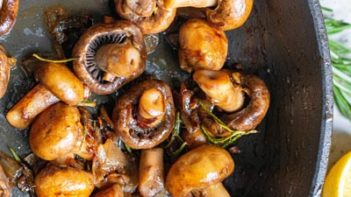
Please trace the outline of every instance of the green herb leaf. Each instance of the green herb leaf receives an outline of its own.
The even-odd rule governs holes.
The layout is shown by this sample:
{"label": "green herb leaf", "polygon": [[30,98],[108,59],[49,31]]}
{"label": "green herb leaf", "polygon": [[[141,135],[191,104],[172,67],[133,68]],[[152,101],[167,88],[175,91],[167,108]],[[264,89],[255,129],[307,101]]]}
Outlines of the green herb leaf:
{"label": "green herb leaf", "polygon": [[11,153],[13,157],[17,162],[22,163],[22,160],[13,148],[9,147],[8,148]]}

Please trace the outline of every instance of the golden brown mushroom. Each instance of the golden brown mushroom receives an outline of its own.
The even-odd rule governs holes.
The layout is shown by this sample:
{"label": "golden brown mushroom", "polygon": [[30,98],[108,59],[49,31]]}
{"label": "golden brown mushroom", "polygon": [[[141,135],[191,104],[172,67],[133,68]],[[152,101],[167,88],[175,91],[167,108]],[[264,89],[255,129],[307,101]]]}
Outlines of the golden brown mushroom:
{"label": "golden brown mushroom", "polygon": [[116,133],[118,134],[127,145],[135,149],[144,149],[153,148],[167,139],[173,129],[173,126],[175,122],[175,110],[172,93],[170,87],[164,82],[156,80],[147,80],[138,84],[133,87],[118,99],[113,114],[113,119]]}
{"label": "golden brown mushroom", "polygon": [[253,0],[194,0],[164,0],[166,9],[172,9],[184,7],[209,8],[206,10],[207,20],[211,23],[225,31],[235,29],[241,26],[245,23],[249,16],[251,12],[253,5]]}
{"label": "golden brown mushroom", "polygon": [[0,46],[0,99],[3,97],[6,92],[9,80],[10,80],[10,75],[11,67],[16,61],[14,58],[8,57],[4,48]]}
{"label": "golden brown mushroom", "polygon": [[1,165],[0,166],[0,196],[3,197],[10,197],[11,192],[12,188],[10,185],[10,181],[6,175]]}
{"label": "golden brown mushroom", "polygon": [[162,32],[166,30],[171,24],[175,17],[176,13],[176,9],[165,9],[163,0],[115,0],[116,9],[117,13],[123,18],[131,21],[137,24],[142,30],[144,34],[154,34]]}
{"label": "golden brown mushroom", "polygon": [[126,21],[118,21],[109,23],[95,25],[90,28],[84,33],[76,44],[73,50],[73,56],[78,58],[78,60],[74,61],[74,70],[78,77],[90,88],[92,92],[103,95],[110,94],[142,74],[145,68],[146,54],[142,31],[137,26],[130,22]]}
{"label": "golden brown mushroom", "polygon": [[60,101],[61,100],[66,103],[70,105],[77,105],[87,97],[89,96],[87,92],[83,85],[80,81],[65,65],[61,64],[47,63],[42,63],[37,71],[37,77],[40,83],[37,85],[28,93],[14,106],[10,110],[7,114],[6,118],[11,125],[17,128],[23,129],[29,126],[36,116],[50,106]]}
{"label": "golden brown mushroom", "polygon": [[124,193],[122,187],[118,184],[113,184],[112,186],[93,195],[93,197],[124,197]]}
{"label": "golden brown mushroom", "polygon": [[223,66],[225,62],[227,57],[228,47],[228,41],[226,36],[224,32],[212,26],[204,20],[198,19],[191,19],[182,25],[179,35],[179,57],[180,67],[186,71],[191,72],[194,70],[204,69],[215,70],[220,70]]}
{"label": "golden brown mushroom", "polygon": [[150,149],[142,150],[139,167],[139,191],[142,196],[146,197],[165,196],[167,192],[165,188],[164,179],[164,164],[163,157],[164,152],[162,148],[156,148]]}
{"label": "golden brown mushroom", "polygon": [[29,143],[32,150],[36,155],[42,159],[49,161],[55,161],[59,163],[64,163],[69,158],[73,158],[74,154],[78,155],[86,159],[92,159],[93,153],[85,150],[86,146],[82,146],[84,135],[83,127],[81,123],[81,116],[78,108],[61,103],[57,103],[46,110],[35,119],[31,128],[29,136]]}
{"label": "golden brown mushroom", "polygon": [[18,12],[19,4],[19,0],[5,0],[1,1],[2,5],[0,5],[0,36],[2,36],[8,34],[11,30],[15,24]]}
{"label": "golden brown mushroom", "polygon": [[166,181],[166,187],[173,197],[185,197],[191,194],[192,192],[201,191],[209,187],[220,183],[226,178],[231,175],[234,169],[234,162],[230,154],[226,150],[216,146],[210,145],[203,145],[181,156],[172,166],[168,173]]}
{"label": "golden brown mushroom", "polygon": [[38,197],[49,197],[66,196],[85,197],[89,197],[92,192],[93,192],[94,188],[93,174],[81,170],[69,167],[60,167],[49,165],[40,171],[38,175],[35,178],[35,192]]}
{"label": "golden brown mushroom", "polygon": [[[229,112],[224,114],[220,115],[221,120],[234,130],[245,131],[249,131],[255,129],[265,116],[268,110],[270,103],[270,93],[265,83],[259,78],[253,75],[246,75],[238,72],[220,71],[199,70],[194,73],[193,78],[195,81],[215,105],[220,109]],[[214,136],[226,136],[230,134],[227,130],[216,124],[212,117],[210,117],[208,113],[200,113],[202,122]],[[244,105],[244,95],[249,96],[249,101],[247,105]]]}

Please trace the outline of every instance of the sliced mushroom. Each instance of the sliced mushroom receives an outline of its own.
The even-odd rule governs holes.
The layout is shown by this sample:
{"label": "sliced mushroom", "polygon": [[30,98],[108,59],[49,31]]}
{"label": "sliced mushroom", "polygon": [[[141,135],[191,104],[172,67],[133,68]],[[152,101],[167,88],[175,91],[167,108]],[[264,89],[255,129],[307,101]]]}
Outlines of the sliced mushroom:
{"label": "sliced mushroom", "polygon": [[69,167],[60,167],[49,165],[40,171],[38,175],[35,178],[35,186],[36,184],[35,192],[38,197],[49,197],[66,196],[70,196],[89,197],[91,193],[92,193],[94,189],[94,185],[93,178],[92,174],[81,170]]}
{"label": "sliced mushroom", "polygon": [[172,93],[170,87],[164,82],[156,80],[146,80],[134,86],[121,97],[117,101],[113,114],[113,118],[116,132],[129,147],[136,149],[144,149],[153,148],[168,138],[173,128],[175,121],[175,110]]}
{"label": "sliced mushroom", "polygon": [[140,76],[143,72],[145,67],[146,54],[142,31],[137,26],[130,22],[126,21],[119,21],[115,22],[95,25],[88,29],[82,36],[76,44],[73,50],[73,56],[78,58],[78,60],[74,61],[74,70],[78,77],[95,93],[104,95],[112,93],[127,83]]}
{"label": "sliced mushroom", "polygon": [[226,36],[224,32],[212,26],[204,20],[198,19],[191,19],[182,25],[179,35],[179,57],[180,67],[186,71],[191,72],[194,70],[204,69],[215,70],[220,70],[223,66],[226,60],[228,51],[228,41]]}
{"label": "sliced mushroom", "polygon": [[0,36],[2,36],[8,34],[11,30],[15,24],[18,12],[19,4],[19,0],[2,0],[4,1],[0,1],[2,5],[0,7],[1,8],[0,13]]}
{"label": "sliced mushroom", "polygon": [[76,105],[81,102],[85,98],[89,96],[89,94],[77,77],[64,65],[62,64],[44,63],[46,64],[41,64],[37,72],[37,77],[40,83],[37,85],[28,93],[14,106],[10,110],[7,114],[6,118],[11,125],[17,128],[23,129],[29,126],[29,124],[33,121],[35,117],[47,108],[61,100],[70,105]]}
{"label": "sliced mushroom", "polygon": [[137,24],[142,30],[144,34],[154,34],[162,32],[166,30],[170,26],[174,19],[176,14],[176,9],[165,9],[163,0],[139,0],[135,1],[131,0],[115,0],[116,9],[117,13],[123,18],[131,21]]}
{"label": "sliced mushroom", "polygon": [[200,191],[205,189],[213,185],[220,183],[234,171],[234,162],[230,154],[226,150],[216,146],[210,145],[203,145],[181,156],[172,166],[168,173],[166,181],[166,187],[173,197],[185,197],[191,195],[192,192]]}
{"label": "sliced mushroom", "polygon": [[142,196],[145,197],[166,196],[167,192],[165,188],[164,179],[164,165],[163,156],[164,152],[162,148],[156,148],[150,149],[142,150],[139,167],[139,191]]}
{"label": "sliced mushroom", "polygon": [[6,92],[10,77],[11,66],[16,63],[16,59],[9,57],[8,57],[4,48],[0,46],[0,99],[3,97]]}
{"label": "sliced mushroom", "polygon": [[[70,157],[73,158],[74,154],[76,154],[86,159],[92,159],[93,152],[87,153],[88,151],[82,149],[82,145],[84,137],[83,131],[83,127],[81,123],[81,117],[78,108],[61,103],[57,103],[46,110],[38,116],[33,123],[29,136],[29,143],[32,150],[36,155],[42,159],[49,161],[55,161],[59,163],[63,162]],[[81,151],[85,154],[80,154]]]}
{"label": "sliced mushroom", "polygon": [[[220,115],[220,117],[228,126],[234,130],[245,131],[249,131],[255,129],[265,116],[268,110],[270,103],[270,94],[265,82],[253,75],[247,75],[236,72],[232,73],[223,71],[207,71],[203,70],[195,72],[193,78],[204,92],[209,96],[211,101],[221,109],[230,112]],[[228,131],[219,126],[207,113],[201,113],[201,119],[205,126],[216,136],[225,136],[229,135]],[[249,97],[249,102],[246,106],[244,102],[243,93]]]}

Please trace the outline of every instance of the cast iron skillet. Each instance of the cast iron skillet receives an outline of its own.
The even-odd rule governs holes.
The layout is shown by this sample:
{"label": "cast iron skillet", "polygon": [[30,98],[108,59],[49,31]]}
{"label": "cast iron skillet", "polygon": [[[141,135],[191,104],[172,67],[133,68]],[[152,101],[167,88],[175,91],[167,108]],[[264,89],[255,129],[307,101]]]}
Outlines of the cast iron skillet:
{"label": "cast iron skillet", "polygon": [[[299,197],[320,195],[323,181],[326,170],[329,151],[332,119],[332,97],[331,88],[332,82],[331,75],[330,60],[323,21],[318,0],[257,0],[252,14],[245,26],[235,31],[227,33],[230,39],[230,56],[228,60],[228,66],[240,62],[244,68],[261,76],[269,85],[272,96],[272,105],[264,123],[259,126],[260,134],[241,139],[238,144],[241,150],[241,154],[234,157],[236,164],[235,174],[224,182],[232,196],[294,196]],[[21,2],[17,23],[10,35],[0,41],[8,50],[20,60],[23,56],[35,52],[51,52],[49,36],[44,25],[42,16],[43,8],[58,5],[65,5],[73,14],[83,10],[96,16],[101,16],[109,13],[108,0],[73,0],[69,1],[55,0],[26,0]],[[7,94],[0,102],[0,149],[7,152],[7,146],[15,147],[22,156],[28,153],[27,132],[17,130],[9,126],[5,118],[6,112],[27,92],[34,86],[31,76],[27,76],[20,62],[12,72],[11,80]],[[188,76],[178,69],[176,53],[165,41],[163,35],[160,35],[160,44],[156,51],[149,57],[147,72],[171,83],[184,79]],[[16,191],[13,196],[27,196]],[[98,100],[103,103],[107,100]]]}

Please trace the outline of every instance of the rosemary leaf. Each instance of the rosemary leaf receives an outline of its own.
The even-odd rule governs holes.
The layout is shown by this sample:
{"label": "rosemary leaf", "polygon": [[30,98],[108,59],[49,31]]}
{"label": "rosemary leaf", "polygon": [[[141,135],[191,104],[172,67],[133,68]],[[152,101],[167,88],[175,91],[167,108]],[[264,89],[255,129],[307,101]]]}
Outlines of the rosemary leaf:
{"label": "rosemary leaf", "polygon": [[13,157],[17,162],[22,163],[22,160],[13,148],[9,147],[8,148],[11,153]]}

